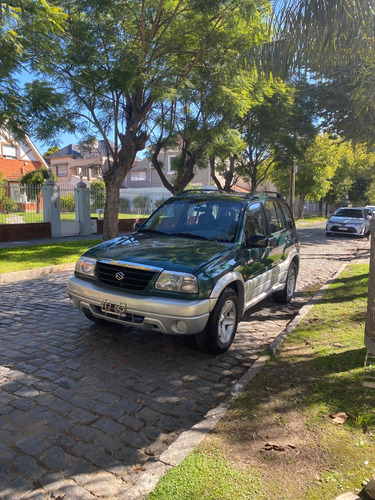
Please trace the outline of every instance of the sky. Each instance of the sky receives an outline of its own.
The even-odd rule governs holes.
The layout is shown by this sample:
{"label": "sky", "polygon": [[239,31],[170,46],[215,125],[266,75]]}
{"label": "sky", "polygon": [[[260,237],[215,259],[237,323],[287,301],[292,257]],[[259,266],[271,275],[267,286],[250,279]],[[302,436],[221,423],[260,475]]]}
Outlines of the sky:
{"label": "sky", "polygon": [[[79,143],[81,138],[73,134],[67,133],[62,132],[57,139],[59,143],[59,147],[62,148],[70,144],[75,144]],[[38,74],[33,74],[29,72],[24,70],[18,75],[17,80],[22,87],[25,83],[30,82],[38,78]],[[39,141],[34,137],[30,136],[31,140],[38,150],[40,154],[44,153],[53,145],[52,141],[46,143]]]}

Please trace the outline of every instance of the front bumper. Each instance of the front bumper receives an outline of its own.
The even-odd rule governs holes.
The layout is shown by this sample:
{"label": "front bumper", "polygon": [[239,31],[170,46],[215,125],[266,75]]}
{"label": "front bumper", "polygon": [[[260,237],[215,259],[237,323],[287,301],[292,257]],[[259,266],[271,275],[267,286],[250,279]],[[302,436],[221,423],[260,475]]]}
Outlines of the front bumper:
{"label": "front bumper", "polygon": [[[73,276],[67,283],[68,294],[73,306],[81,310],[88,309],[95,318],[102,319],[128,326],[132,326],[140,329],[157,331],[166,334],[174,334],[187,335],[199,333],[204,330],[215,301],[208,299],[196,301],[190,301],[148,296],[137,296],[122,292],[110,291],[96,285]],[[103,312],[101,308],[103,301],[112,304],[119,304],[126,308],[126,315],[122,315],[111,312]]]}
{"label": "front bumper", "polygon": [[345,234],[362,236],[365,235],[366,231],[365,227],[361,226],[343,226],[339,224],[332,224],[326,226],[326,232],[338,234]]}

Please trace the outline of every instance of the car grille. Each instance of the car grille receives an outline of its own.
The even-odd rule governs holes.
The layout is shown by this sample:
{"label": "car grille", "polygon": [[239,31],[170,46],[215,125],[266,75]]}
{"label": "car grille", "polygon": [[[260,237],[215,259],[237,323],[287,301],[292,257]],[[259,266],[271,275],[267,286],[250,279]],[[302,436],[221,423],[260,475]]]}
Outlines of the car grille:
{"label": "car grille", "polygon": [[145,290],[148,286],[150,282],[157,273],[157,271],[152,271],[136,268],[105,263],[98,261],[96,267],[96,276],[99,281],[104,284],[127,290]]}
{"label": "car grille", "polygon": [[337,226],[336,225],[331,227],[330,231],[335,232],[333,231],[339,232],[344,234],[345,233],[357,233],[356,229],[354,227],[344,226],[348,228],[345,230],[339,230],[341,229],[339,228],[343,226]]}

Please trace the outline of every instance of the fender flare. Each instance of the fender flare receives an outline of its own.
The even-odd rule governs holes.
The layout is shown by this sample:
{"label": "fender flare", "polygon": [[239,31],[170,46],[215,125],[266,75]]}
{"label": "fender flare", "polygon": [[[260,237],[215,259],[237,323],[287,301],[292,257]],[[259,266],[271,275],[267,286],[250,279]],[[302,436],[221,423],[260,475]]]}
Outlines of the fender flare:
{"label": "fender flare", "polygon": [[232,271],[219,279],[212,290],[210,296],[210,310],[212,311],[215,306],[218,299],[224,289],[229,287],[234,289],[237,295],[239,303],[240,309],[240,317],[243,314],[244,302],[245,284],[242,275],[238,272]]}

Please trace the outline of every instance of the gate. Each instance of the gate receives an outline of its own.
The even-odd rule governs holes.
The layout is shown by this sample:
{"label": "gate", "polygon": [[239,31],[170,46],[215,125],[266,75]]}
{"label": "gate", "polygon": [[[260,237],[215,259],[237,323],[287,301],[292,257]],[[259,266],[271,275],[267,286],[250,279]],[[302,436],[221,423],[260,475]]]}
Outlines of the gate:
{"label": "gate", "polygon": [[60,193],[60,210],[61,232],[61,236],[80,235],[80,225],[79,221],[77,217],[76,209],[76,205],[75,186],[70,184],[64,183],[59,183]]}

